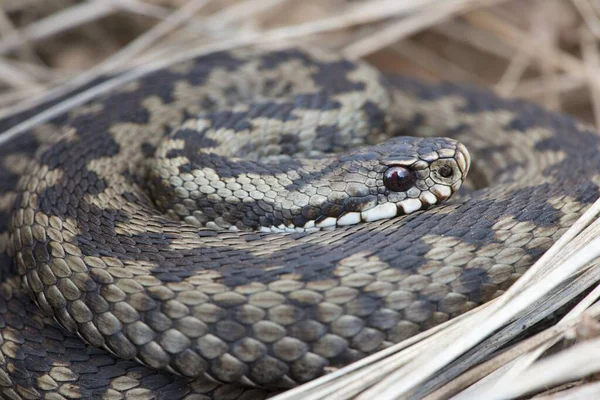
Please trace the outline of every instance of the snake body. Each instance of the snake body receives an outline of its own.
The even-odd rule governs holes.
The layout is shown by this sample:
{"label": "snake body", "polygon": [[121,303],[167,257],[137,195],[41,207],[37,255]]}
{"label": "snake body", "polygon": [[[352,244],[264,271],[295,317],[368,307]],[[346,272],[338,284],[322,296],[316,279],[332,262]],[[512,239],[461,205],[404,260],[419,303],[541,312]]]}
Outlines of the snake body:
{"label": "snake body", "polygon": [[[328,367],[344,365],[461,314],[503,293],[598,197],[599,139],[595,132],[572,118],[522,101],[501,99],[485,91],[448,84],[431,85],[378,72],[366,64],[297,49],[273,51],[246,49],[201,56],[145,75],[31,129],[0,148],[0,338],[0,393],[3,398],[190,398],[257,398],[267,392],[242,387],[287,388],[316,378]],[[471,164],[465,190],[441,205],[461,184]],[[388,183],[403,173],[412,174],[408,185]],[[5,129],[18,121],[4,120]]]}

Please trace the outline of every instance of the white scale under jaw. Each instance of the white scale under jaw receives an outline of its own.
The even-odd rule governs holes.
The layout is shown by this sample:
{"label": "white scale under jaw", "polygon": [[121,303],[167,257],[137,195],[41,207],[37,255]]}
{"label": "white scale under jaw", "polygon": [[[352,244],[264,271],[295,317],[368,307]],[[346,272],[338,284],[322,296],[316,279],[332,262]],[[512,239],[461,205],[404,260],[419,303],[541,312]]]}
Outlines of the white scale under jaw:
{"label": "white scale under jaw", "polygon": [[423,192],[419,198],[413,198],[404,200],[398,203],[391,202],[378,205],[362,212],[348,212],[338,218],[331,217],[327,217],[317,222],[310,220],[302,227],[286,226],[282,224],[278,226],[264,227],[259,228],[261,232],[272,232],[276,233],[291,232],[305,232],[321,230],[330,230],[337,226],[345,226],[354,225],[363,222],[371,222],[385,219],[389,219],[399,215],[409,214],[421,209],[425,206],[429,206],[437,203],[438,197],[442,198],[446,198],[450,196],[452,192],[449,187],[441,185],[436,185],[431,188],[438,196],[429,191]]}

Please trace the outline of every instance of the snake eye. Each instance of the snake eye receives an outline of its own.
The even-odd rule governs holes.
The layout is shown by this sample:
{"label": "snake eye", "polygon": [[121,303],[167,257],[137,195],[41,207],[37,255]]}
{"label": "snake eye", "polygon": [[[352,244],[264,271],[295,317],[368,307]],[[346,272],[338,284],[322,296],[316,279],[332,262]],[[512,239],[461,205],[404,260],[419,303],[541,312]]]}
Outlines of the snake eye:
{"label": "snake eye", "polygon": [[403,167],[395,166],[390,168],[385,171],[383,180],[385,187],[391,191],[396,192],[400,192],[405,191],[409,189],[414,185],[416,181],[416,177],[415,173],[411,170]]}
{"label": "snake eye", "polygon": [[453,169],[448,165],[444,165],[440,167],[438,171],[439,175],[445,178],[450,178],[453,174]]}

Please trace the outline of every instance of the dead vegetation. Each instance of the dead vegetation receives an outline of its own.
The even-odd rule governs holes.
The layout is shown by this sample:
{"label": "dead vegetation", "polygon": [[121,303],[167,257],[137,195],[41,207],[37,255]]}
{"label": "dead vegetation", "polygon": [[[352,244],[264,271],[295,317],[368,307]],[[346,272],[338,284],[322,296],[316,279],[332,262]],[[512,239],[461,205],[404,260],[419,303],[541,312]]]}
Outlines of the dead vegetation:
{"label": "dead vegetation", "polygon": [[[600,128],[600,0],[307,0],[303,1],[281,0],[5,0],[0,11],[0,116],[8,115],[98,76],[185,55],[258,44],[278,46],[293,43],[310,44],[342,53],[351,58],[364,58],[383,69],[431,80],[469,82],[489,87],[500,95],[522,97],[571,114]],[[600,249],[597,217],[599,202],[504,296],[473,312],[309,384],[281,395],[279,399],[409,398],[445,399],[455,395],[459,399],[497,399],[518,397],[544,399],[600,398],[600,385],[596,378],[600,370],[599,307],[596,303],[600,290],[594,289],[559,322],[532,337],[513,344],[507,351],[497,349],[529,326],[599,281],[600,272],[593,268]]]}

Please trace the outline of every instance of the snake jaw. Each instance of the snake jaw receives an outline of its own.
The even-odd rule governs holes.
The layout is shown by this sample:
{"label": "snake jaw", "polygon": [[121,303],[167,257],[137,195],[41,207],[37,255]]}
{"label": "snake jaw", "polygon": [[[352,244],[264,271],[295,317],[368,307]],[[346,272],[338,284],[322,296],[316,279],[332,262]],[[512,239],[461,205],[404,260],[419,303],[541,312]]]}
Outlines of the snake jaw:
{"label": "snake jaw", "polygon": [[297,227],[281,225],[276,227],[261,227],[259,231],[266,232],[280,233],[287,232],[307,232],[321,230],[330,230],[338,227],[356,225],[362,222],[374,222],[380,220],[393,218],[402,215],[407,215],[435,204],[451,196],[453,192],[450,187],[441,185],[435,185],[428,191],[424,191],[419,198],[410,198],[397,203],[390,202],[377,205],[361,212],[346,212],[337,218],[332,217],[328,217],[307,221],[303,227]]}
{"label": "snake jaw", "polygon": [[[409,161],[409,157],[394,161],[386,160],[386,165],[393,166],[400,165],[410,167],[418,171],[428,171],[426,182],[430,179],[431,185],[427,184],[428,189],[422,190],[418,198],[410,198],[395,202],[389,202],[377,205],[360,213],[362,222],[371,222],[383,219],[387,219],[402,215],[406,215],[439,203],[449,198],[458,191],[468,172],[471,161],[470,155],[466,147],[462,143],[457,143],[455,150],[445,153],[443,151],[438,153],[434,152],[421,157],[416,161]],[[440,171],[445,167],[451,171],[446,171],[447,177],[441,176]]]}
{"label": "snake jaw", "polygon": [[[353,186],[353,193],[343,204],[339,213],[324,213],[316,218],[306,221],[303,225],[285,224],[258,228],[265,232],[304,232],[316,230],[330,230],[339,227],[354,225],[365,222],[367,223],[413,213],[430,207],[450,198],[460,187],[470,166],[470,157],[466,147],[455,141],[443,139],[429,139],[436,144],[443,142],[444,146],[424,153],[410,152],[405,149],[390,149],[390,155],[379,159],[362,155],[363,160],[368,158],[373,164],[362,164],[367,171],[376,171],[381,178],[377,188],[379,195],[375,196],[365,188]],[[434,146],[425,142],[423,147],[429,149]]]}

